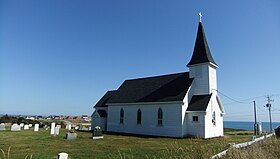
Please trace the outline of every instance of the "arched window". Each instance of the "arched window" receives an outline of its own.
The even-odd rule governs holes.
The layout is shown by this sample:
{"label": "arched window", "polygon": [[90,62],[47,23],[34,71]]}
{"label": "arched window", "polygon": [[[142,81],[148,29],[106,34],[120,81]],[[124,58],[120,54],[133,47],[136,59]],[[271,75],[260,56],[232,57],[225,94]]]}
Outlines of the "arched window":
{"label": "arched window", "polygon": [[159,108],[158,111],[158,126],[162,126],[163,124],[163,112],[161,108]]}
{"label": "arched window", "polygon": [[215,110],[212,115],[212,122],[215,127],[216,124],[216,119]]}
{"label": "arched window", "polygon": [[137,124],[140,124],[141,126],[142,119],[141,115],[142,117],[141,113],[142,114],[140,109],[138,109],[137,114]]}
{"label": "arched window", "polygon": [[121,108],[120,113],[120,123],[123,124],[124,122],[124,112],[123,108]]}

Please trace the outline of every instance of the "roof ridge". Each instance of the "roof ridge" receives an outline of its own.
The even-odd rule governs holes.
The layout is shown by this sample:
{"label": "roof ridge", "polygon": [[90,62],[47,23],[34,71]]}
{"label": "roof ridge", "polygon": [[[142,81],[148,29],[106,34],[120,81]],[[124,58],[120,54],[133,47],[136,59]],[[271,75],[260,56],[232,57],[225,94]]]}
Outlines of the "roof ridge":
{"label": "roof ridge", "polygon": [[181,72],[168,74],[153,76],[147,77],[143,77],[132,79],[128,79],[124,81],[127,81],[140,80],[154,78],[159,78],[167,76],[172,76],[186,73],[190,73],[186,71],[185,72]]}

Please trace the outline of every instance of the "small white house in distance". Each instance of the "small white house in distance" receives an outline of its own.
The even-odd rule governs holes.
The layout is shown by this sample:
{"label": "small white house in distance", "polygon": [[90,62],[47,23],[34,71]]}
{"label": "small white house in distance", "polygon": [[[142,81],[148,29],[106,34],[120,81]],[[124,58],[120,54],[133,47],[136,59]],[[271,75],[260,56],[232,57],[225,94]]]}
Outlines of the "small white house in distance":
{"label": "small white house in distance", "polygon": [[196,40],[192,57],[187,65],[190,72],[184,72],[152,77],[133,79],[124,81],[120,87],[116,90],[107,92],[97,103],[94,107],[95,109],[92,115],[92,127],[99,126],[105,131],[145,135],[176,137],[195,137],[206,138],[219,137],[223,136],[223,121],[224,109],[221,101],[217,93],[217,81],[216,72],[217,66],[210,52],[206,39],[203,27],[201,20],[198,26],[198,30]]}

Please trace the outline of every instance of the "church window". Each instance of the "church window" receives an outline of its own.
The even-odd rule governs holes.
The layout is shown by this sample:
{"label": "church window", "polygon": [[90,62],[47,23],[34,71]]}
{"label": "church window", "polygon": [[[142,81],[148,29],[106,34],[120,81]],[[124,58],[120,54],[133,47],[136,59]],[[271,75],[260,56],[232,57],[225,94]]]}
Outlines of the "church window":
{"label": "church window", "polygon": [[137,124],[141,125],[142,121],[142,114],[140,109],[138,109],[137,114]]}
{"label": "church window", "polygon": [[159,108],[158,111],[158,126],[162,126],[163,124],[163,112],[161,108]]}
{"label": "church window", "polygon": [[212,122],[215,127],[216,124],[216,117],[215,112],[213,112],[212,117]]}
{"label": "church window", "polygon": [[120,111],[120,124],[123,124],[124,122],[124,112],[123,107]]}
{"label": "church window", "polygon": [[198,116],[193,116],[193,122],[198,122]]}

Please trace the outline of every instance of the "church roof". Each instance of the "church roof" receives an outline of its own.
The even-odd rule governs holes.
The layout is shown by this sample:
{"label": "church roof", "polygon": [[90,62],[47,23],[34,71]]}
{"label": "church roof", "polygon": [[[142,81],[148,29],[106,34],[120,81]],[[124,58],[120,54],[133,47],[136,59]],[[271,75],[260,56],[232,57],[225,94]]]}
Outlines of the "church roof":
{"label": "church roof", "polygon": [[107,104],[107,101],[117,92],[115,91],[107,91],[105,95],[98,101],[94,107],[94,108],[99,107],[107,107],[106,102]]}
{"label": "church roof", "polygon": [[194,49],[192,57],[190,61],[187,65],[188,66],[192,65],[197,64],[208,62],[210,62],[215,65],[217,65],[214,60],[212,56],[209,48],[208,45],[204,31],[203,27],[202,22],[199,22],[199,23],[196,40]]}
{"label": "church roof", "polygon": [[108,101],[108,103],[128,103],[155,102],[178,101],[182,101],[186,94],[193,80],[192,78],[189,78],[189,72],[184,72],[182,73],[171,74],[160,76],[128,80],[127,80],[121,85],[115,93]]}
{"label": "church roof", "polygon": [[191,100],[187,109],[187,111],[204,111],[206,110],[210,100],[212,94],[209,94],[205,95],[194,95],[191,99]]}

